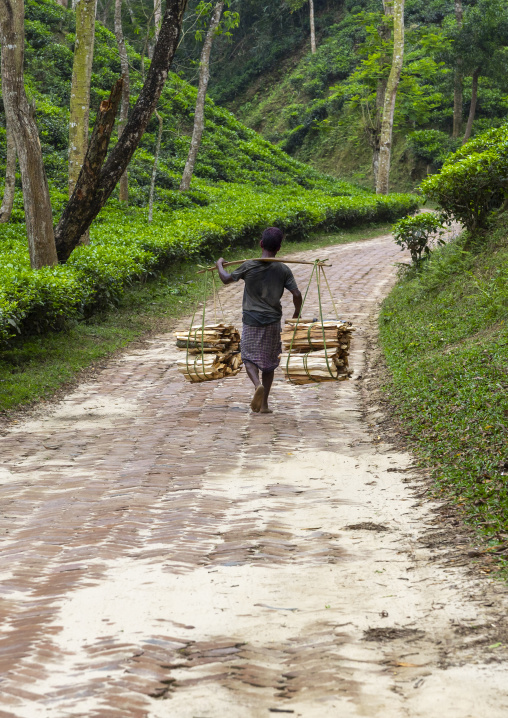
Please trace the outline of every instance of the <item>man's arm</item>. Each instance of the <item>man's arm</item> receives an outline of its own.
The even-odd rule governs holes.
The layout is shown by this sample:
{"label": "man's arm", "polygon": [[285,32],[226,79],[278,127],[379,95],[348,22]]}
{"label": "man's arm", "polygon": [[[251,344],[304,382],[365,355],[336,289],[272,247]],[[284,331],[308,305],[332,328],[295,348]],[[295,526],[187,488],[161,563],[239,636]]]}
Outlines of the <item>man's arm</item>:
{"label": "man's arm", "polygon": [[234,281],[233,277],[223,267],[224,260],[222,257],[216,262],[216,266],[218,270],[218,274],[222,283],[226,285]]}
{"label": "man's arm", "polygon": [[298,289],[290,290],[290,291],[293,296],[293,301],[295,309],[294,316],[293,314],[293,319],[297,319],[299,317],[303,301],[302,294]]}

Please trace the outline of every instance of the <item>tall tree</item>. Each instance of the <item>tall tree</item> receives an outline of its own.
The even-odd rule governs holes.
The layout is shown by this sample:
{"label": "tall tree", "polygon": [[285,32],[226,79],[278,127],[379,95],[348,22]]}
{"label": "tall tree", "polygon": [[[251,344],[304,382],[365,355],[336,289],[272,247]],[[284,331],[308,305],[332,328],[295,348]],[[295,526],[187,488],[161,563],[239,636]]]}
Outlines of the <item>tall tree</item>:
{"label": "tall tree", "polygon": [[[155,188],[158,166],[163,130],[163,119],[156,108],[154,112],[159,124],[153,165],[150,185],[148,209],[148,222],[151,223],[153,219],[153,208],[155,196]],[[157,42],[160,30],[161,14],[161,0],[154,0],[154,14],[155,36],[155,41]]]}
{"label": "tall tree", "polygon": [[376,91],[375,107],[370,119],[368,126],[369,141],[373,152],[372,162],[372,166],[374,178],[374,184],[377,188],[379,168],[381,139],[382,122],[386,91],[388,79],[383,70],[384,64],[388,62],[387,46],[391,39],[392,31],[391,27],[393,12],[393,2],[390,0],[383,0],[383,6],[384,18],[377,29],[380,42],[380,47],[377,55],[379,59],[378,64],[378,75]]}
{"label": "tall tree", "polygon": [[[308,0],[309,4],[310,24],[310,29],[311,51],[313,55],[317,49],[316,39],[315,20],[315,13],[314,0]],[[292,12],[296,11],[303,7],[307,0],[286,0]]]}
{"label": "tall tree", "polygon": [[2,92],[7,122],[13,134],[16,145],[22,182],[29,252],[32,267],[36,268],[57,263],[52,216],[48,183],[43,163],[41,147],[33,114],[30,109],[24,86],[23,66],[24,62],[24,0],[0,0],[0,40],[2,47],[1,59],[2,71]]}
{"label": "tall tree", "polygon": [[311,46],[311,50],[312,54],[316,54],[316,40],[315,23],[314,4],[314,0],[309,0],[310,16],[310,28]]}
{"label": "tall tree", "polygon": [[[454,96],[453,119],[453,138],[458,138],[462,132],[463,112],[463,65],[461,56],[457,56],[455,61],[454,82]],[[455,16],[458,29],[462,27],[463,17],[463,9],[462,0],[455,0]]]}
{"label": "tall tree", "polygon": [[24,0],[0,0],[0,41],[5,50],[2,54],[3,97],[7,120],[11,125],[15,139],[22,179],[28,242],[32,267],[36,268],[56,264],[58,260],[65,262],[110,196],[128,165],[144,133],[162,92],[179,40],[187,0],[166,0],[166,7],[158,40],[146,79],[121,137],[106,159],[109,142],[122,92],[122,79],[117,82],[109,98],[101,103],[84,162],[73,192],[54,232],[48,184],[43,164],[41,147],[35,123],[30,111],[23,80],[24,24]]}
{"label": "tall tree", "polygon": [[190,148],[183,174],[180,186],[180,191],[187,191],[190,187],[190,183],[192,178],[197,157],[204,130],[205,119],[204,114],[206,97],[210,74],[209,68],[211,51],[214,37],[218,29],[221,17],[225,4],[225,0],[219,0],[214,7],[210,23],[203,46],[201,54],[199,72],[199,84],[194,119],[194,124]]}
{"label": "tall tree", "polygon": [[[115,13],[114,22],[115,32],[120,58],[123,81],[122,98],[120,114],[120,120],[118,124],[118,137],[120,138],[126,126],[129,114],[130,94],[130,87],[128,58],[122,26],[122,0],[115,0]],[[128,196],[129,192],[128,185],[128,174],[126,169],[120,180],[119,191],[119,200],[128,203]]]}
{"label": "tall tree", "polygon": [[128,165],[135,151],[160,98],[179,40],[187,0],[166,0],[166,7],[158,39],[147,76],[121,136],[104,163],[112,122],[106,121],[106,116],[114,118],[116,95],[116,88],[110,100],[101,102],[98,119],[104,119],[105,123],[96,122],[85,161],[73,194],[65,208],[55,232],[56,243],[60,260],[65,261],[77,245],[80,237],[100,211],[110,196]]}
{"label": "tall tree", "polygon": [[[86,153],[88,145],[90,102],[90,90],[94,48],[95,28],[96,0],[76,0],[76,30],[70,101],[68,186],[70,198],[74,190]],[[81,239],[81,243],[85,244],[89,243],[89,235],[87,231]]]}
{"label": "tall tree", "polygon": [[14,200],[15,186],[16,152],[16,147],[14,137],[9,124],[6,124],[6,165],[4,191],[2,203],[0,210],[0,223],[8,223],[11,217]]}
{"label": "tall tree", "polygon": [[506,0],[476,0],[474,4],[467,5],[464,9],[461,24],[457,23],[451,34],[454,53],[459,60],[462,73],[464,77],[471,76],[471,99],[468,118],[463,140],[464,143],[471,137],[479,96],[479,82],[481,77],[504,76],[506,38],[508,37],[508,5]]}
{"label": "tall tree", "polygon": [[393,38],[393,56],[392,65],[386,88],[381,129],[379,163],[376,191],[379,194],[387,194],[389,190],[389,181],[391,158],[391,150],[395,107],[396,97],[404,60],[404,8],[405,0],[393,0],[393,17],[394,21]]}

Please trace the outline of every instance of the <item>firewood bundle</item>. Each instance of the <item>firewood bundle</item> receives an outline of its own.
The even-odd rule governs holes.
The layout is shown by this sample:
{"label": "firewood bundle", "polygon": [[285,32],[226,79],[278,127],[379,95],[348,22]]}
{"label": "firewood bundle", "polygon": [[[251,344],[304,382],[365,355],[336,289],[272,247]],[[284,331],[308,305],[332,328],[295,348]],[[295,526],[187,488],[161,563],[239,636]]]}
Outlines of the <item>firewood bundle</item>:
{"label": "firewood bundle", "polygon": [[349,353],[352,333],[354,329],[351,322],[331,321],[319,322],[288,320],[284,328],[282,335],[283,348],[284,352],[281,356],[281,366],[287,379],[293,383],[298,384],[318,383],[329,381],[345,380],[351,377],[352,372],[349,368]]}
{"label": "firewood bundle", "polygon": [[234,325],[220,324],[192,326],[188,331],[181,331],[175,332],[177,348],[186,352],[186,356],[177,362],[178,371],[183,374],[186,379],[192,382],[199,382],[218,379],[238,374],[241,368],[242,362],[239,351],[240,335]]}

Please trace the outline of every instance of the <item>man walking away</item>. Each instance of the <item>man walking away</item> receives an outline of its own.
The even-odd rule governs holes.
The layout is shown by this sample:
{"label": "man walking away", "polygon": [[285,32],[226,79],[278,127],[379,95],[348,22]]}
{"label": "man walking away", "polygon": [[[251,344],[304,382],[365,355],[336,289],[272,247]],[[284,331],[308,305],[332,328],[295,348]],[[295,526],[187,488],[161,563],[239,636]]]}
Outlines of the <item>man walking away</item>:
{"label": "man walking away", "polygon": [[[220,258],[216,264],[221,281],[226,284],[243,279],[245,283],[243,302],[243,328],[241,342],[241,355],[248,375],[256,388],[251,404],[252,411],[262,413],[272,413],[267,404],[274,376],[274,372],[280,362],[279,356],[281,352],[281,325],[282,309],[280,300],[286,288],[292,293],[295,310],[293,318],[298,318],[302,304],[302,297],[291,270],[282,262],[262,262],[258,260],[248,260],[230,274],[223,267],[224,259]],[[274,259],[281,247],[283,234],[279,228],[269,228],[263,232],[260,244],[262,251],[261,259]]]}

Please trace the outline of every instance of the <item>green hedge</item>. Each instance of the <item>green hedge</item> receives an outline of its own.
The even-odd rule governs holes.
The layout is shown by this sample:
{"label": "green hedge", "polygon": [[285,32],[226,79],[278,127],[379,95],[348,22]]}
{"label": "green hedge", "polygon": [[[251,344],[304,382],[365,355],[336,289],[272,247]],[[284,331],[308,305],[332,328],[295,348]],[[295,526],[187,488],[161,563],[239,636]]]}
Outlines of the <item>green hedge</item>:
{"label": "green hedge", "polygon": [[379,196],[364,194],[353,196],[331,196],[321,191],[287,187],[275,188],[268,192],[247,185],[223,183],[206,189],[210,203],[206,206],[169,211],[159,208],[152,224],[147,224],[145,212],[138,209],[126,209],[113,202],[109,204],[92,228],[90,246],[76,248],[66,265],[34,271],[30,269],[24,225],[20,223],[0,226],[0,341],[6,342],[17,333],[40,332],[61,327],[66,320],[83,317],[117,303],[126,284],[155,272],[167,262],[185,257],[210,254],[228,245],[254,239],[266,226],[277,225],[293,236],[303,236],[311,230],[343,228],[370,222],[392,221],[416,209],[419,201],[414,195]]}
{"label": "green hedge", "polygon": [[441,208],[445,217],[459,221],[469,230],[473,232],[485,228],[492,212],[500,208],[508,197],[508,123],[500,127],[483,133],[467,143],[447,159],[439,173],[424,180],[420,187],[427,198],[437,202]]}

